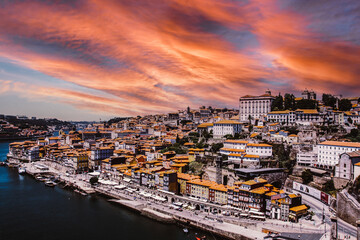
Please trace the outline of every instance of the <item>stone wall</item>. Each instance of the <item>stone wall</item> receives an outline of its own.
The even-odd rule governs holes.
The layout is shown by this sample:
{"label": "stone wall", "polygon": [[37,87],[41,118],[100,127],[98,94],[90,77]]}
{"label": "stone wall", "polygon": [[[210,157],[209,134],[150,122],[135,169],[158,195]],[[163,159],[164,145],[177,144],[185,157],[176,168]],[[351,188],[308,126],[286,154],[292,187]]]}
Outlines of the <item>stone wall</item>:
{"label": "stone wall", "polygon": [[343,191],[338,193],[337,198],[337,217],[338,217],[351,224],[355,226],[356,226],[356,222],[360,217],[360,204],[355,200],[348,196],[347,192]]}
{"label": "stone wall", "polygon": [[349,180],[341,178],[335,177],[333,179],[335,188],[337,189],[341,189],[345,187],[348,184]]}

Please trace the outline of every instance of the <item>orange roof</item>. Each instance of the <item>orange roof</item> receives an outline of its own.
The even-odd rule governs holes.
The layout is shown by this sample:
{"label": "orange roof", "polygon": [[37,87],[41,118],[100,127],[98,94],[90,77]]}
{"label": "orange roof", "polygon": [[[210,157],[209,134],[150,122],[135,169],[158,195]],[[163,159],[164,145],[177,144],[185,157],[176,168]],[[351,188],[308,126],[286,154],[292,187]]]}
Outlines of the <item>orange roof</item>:
{"label": "orange roof", "polygon": [[243,149],[239,149],[225,148],[223,148],[219,149],[224,151],[239,152],[245,152],[245,150]]}
{"label": "orange roof", "polygon": [[325,141],[318,144],[321,145],[325,145],[336,146],[351,147],[360,148],[360,143],[358,142],[348,142],[332,141]]}
{"label": "orange roof", "polygon": [[228,120],[227,120],[221,120],[223,121],[219,121],[213,124],[243,124],[239,122],[238,121]]}
{"label": "orange roof", "polygon": [[243,144],[247,144],[248,142],[249,141],[241,140],[227,140],[223,143],[230,143]]}
{"label": "orange roof", "polygon": [[246,158],[259,158],[259,155],[251,155],[247,154],[243,157]]}
{"label": "orange roof", "polygon": [[258,144],[254,143],[250,143],[248,144],[247,145],[247,146],[258,147],[272,147],[272,145],[262,143]]}

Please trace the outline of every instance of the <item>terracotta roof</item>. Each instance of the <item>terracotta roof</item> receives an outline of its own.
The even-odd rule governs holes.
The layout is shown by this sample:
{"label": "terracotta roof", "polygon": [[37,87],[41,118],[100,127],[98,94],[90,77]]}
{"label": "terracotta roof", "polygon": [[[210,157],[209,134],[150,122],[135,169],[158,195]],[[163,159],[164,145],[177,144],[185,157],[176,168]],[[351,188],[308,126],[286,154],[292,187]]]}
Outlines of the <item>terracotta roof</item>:
{"label": "terracotta roof", "polygon": [[358,142],[348,142],[332,141],[325,141],[320,143],[319,144],[319,145],[323,145],[336,146],[353,147],[360,148],[360,143]]}

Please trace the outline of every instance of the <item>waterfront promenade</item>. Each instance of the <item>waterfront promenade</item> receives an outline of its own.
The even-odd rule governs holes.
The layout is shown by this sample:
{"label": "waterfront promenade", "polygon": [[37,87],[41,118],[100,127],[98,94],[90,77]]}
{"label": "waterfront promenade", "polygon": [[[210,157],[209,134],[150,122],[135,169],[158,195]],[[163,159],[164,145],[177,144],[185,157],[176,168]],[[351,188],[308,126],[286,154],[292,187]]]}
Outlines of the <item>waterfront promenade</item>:
{"label": "waterfront promenade", "polygon": [[[87,193],[92,193],[96,192],[110,197],[112,201],[139,212],[142,214],[154,219],[165,222],[175,222],[202,229],[234,239],[263,239],[266,235],[263,230],[274,232],[324,233],[325,227],[318,218],[313,222],[306,221],[302,219],[298,224],[271,219],[267,219],[265,222],[231,216],[227,216],[189,209],[184,208],[184,211],[175,210],[172,201],[161,202],[151,198],[143,196],[140,192],[155,195],[160,192],[157,190],[152,190],[136,184],[122,181],[116,183],[124,186],[128,189],[136,189],[137,191],[130,192],[125,189],[120,190],[113,185],[109,185],[100,183],[95,187],[91,186],[89,183],[90,176],[86,174],[69,174],[69,169],[57,163],[46,161],[41,161],[41,164],[47,165],[49,169],[44,173],[50,173],[58,177],[67,184]],[[208,203],[182,196],[174,196],[177,201],[197,203],[203,205],[221,207],[214,204]],[[40,174],[43,172],[37,169],[32,163],[25,163],[24,165],[29,173],[33,175]],[[325,228],[330,229],[329,225]]]}

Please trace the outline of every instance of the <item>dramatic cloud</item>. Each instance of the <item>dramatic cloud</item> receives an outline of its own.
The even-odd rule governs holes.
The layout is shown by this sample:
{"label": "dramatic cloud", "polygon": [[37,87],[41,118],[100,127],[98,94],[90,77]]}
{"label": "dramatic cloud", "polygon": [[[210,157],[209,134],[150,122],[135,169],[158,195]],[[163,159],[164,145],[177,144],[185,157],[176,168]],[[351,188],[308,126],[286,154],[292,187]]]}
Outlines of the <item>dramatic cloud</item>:
{"label": "dramatic cloud", "polygon": [[[58,101],[94,112],[103,112],[114,115],[132,115],[165,112],[185,107],[214,104],[218,106],[237,106],[238,97],[245,94],[259,94],[268,88],[276,91],[289,91],[313,88],[319,92],[323,91],[351,95],[359,92],[358,77],[360,73],[360,27],[360,3],[356,1],[308,1],[278,0],[260,1],[200,0],[191,1],[175,0],[134,1],[130,0],[35,1],[4,1],[0,6],[0,57],[14,61],[17,65],[34,70],[82,89],[60,88],[49,83],[46,87],[24,80],[22,84],[28,86],[28,99],[42,97],[47,101]],[[1,94],[11,90],[11,84],[8,79],[1,82]],[[49,91],[56,94],[45,94]],[[21,90],[13,88],[15,92]]]}

